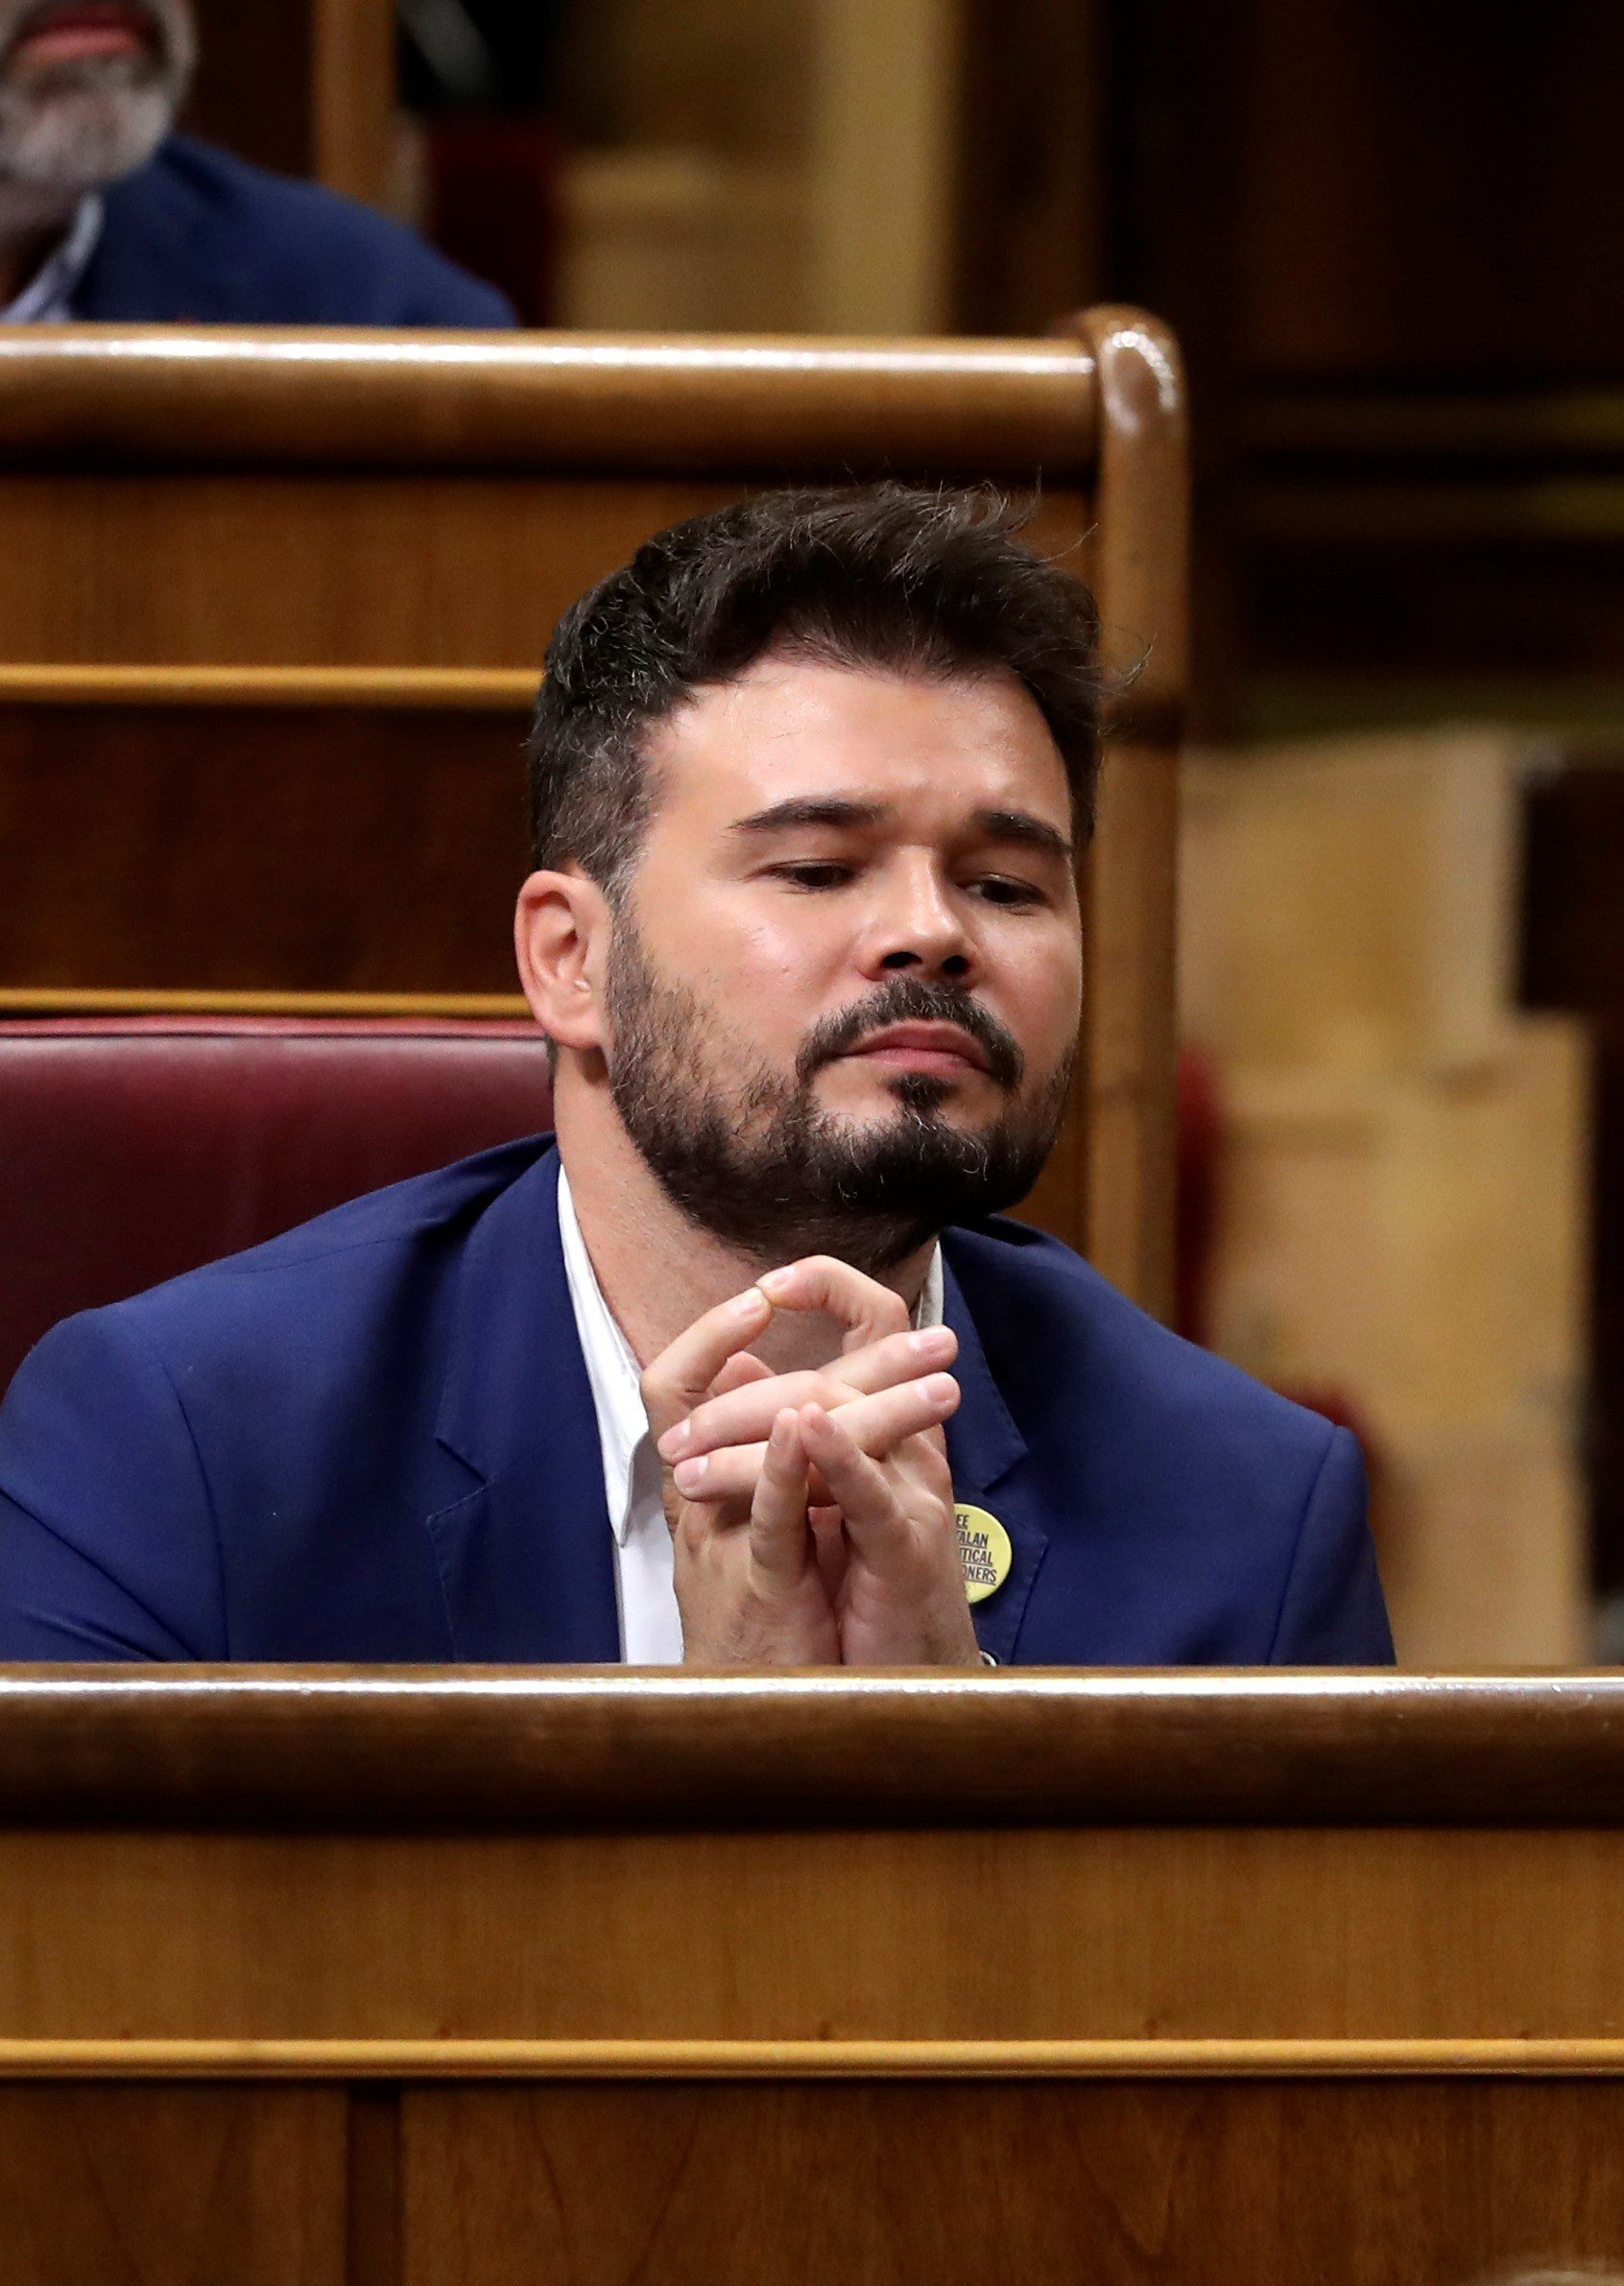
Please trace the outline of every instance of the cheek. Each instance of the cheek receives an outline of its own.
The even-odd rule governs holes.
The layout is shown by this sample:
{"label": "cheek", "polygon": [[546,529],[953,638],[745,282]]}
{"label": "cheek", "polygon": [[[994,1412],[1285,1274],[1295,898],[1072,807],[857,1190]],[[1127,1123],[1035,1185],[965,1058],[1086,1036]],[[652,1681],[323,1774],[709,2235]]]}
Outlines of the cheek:
{"label": "cheek", "polygon": [[849,931],[836,927],[833,917],[815,911],[803,916],[799,913],[746,917],[734,925],[718,956],[747,989],[778,993],[792,999],[823,996],[831,975],[842,974],[849,964]]}
{"label": "cheek", "polygon": [[1075,1038],[1081,1017],[1082,972],[1080,952],[1074,941],[1060,945],[1029,946],[1012,960],[1006,971],[1009,1006],[1027,1043],[1048,1060],[1064,1052]]}

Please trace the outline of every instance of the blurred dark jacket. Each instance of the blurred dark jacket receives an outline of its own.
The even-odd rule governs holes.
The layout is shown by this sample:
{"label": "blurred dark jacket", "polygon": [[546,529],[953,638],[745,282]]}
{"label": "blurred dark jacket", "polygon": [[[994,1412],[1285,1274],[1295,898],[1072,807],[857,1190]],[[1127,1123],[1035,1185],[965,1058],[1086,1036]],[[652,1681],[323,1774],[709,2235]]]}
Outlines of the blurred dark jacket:
{"label": "blurred dark jacket", "polygon": [[107,191],[104,233],[72,302],[73,317],[84,321],[505,329],[515,321],[503,295],[457,267],[398,224],[311,182],[279,177],[189,137],[172,136],[146,165]]}

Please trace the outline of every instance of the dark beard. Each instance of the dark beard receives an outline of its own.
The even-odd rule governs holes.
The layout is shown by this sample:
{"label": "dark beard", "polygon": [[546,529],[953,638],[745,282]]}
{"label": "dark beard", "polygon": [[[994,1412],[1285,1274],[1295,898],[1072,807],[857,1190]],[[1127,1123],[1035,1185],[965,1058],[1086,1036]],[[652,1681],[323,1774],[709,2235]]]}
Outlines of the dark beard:
{"label": "dark beard", "polygon": [[[635,929],[624,910],[617,918],[606,983],[614,1047],[609,1073],[610,1091],[627,1132],[674,1203],[690,1221],[764,1266],[827,1252],[872,1275],[892,1269],[952,1223],[974,1222],[1014,1204],[1031,1189],[1055,1142],[1068,1092],[1070,1058],[1025,1105],[1015,1103],[980,1132],[959,1131],[941,1115],[954,1083],[931,1073],[899,1074],[891,1083],[899,1116],[858,1126],[836,1120],[819,1107],[811,1091],[815,1073],[861,1037],[886,1025],[943,1020],[960,1025],[983,1047],[993,1079],[1013,1097],[1025,1069],[1019,1048],[1004,1027],[963,991],[897,975],[856,1007],[816,1027],[800,1050],[793,1082],[760,1067],[747,1072],[711,1014],[685,987],[655,977]],[[713,1076],[720,1071],[733,1080],[726,1098]]]}

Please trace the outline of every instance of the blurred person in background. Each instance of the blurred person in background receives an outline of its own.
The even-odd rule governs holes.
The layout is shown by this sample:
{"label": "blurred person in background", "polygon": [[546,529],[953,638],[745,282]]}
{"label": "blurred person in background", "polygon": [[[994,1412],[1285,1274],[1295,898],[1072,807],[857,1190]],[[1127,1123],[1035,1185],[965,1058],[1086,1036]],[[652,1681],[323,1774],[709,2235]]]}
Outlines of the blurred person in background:
{"label": "blurred person in background", "polygon": [[0,0],[0,321],[119,321],[503,328],[513,321],[508,301],[384,216],[309,182],[284,179],[172,131],[192,79],[198,43],[190,0]]}

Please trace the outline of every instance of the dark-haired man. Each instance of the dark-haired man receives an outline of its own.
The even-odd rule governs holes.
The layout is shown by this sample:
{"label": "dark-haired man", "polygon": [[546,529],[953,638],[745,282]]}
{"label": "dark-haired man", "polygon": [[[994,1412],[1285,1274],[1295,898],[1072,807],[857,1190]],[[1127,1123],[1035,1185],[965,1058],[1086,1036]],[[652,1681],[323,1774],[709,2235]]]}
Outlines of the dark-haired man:
{"label": "dark-haired man", "polygon": [[1082,971],[1073,854],[1091,819],[1099,693],[1093,607],[1074,580],[1031,556],[986,503],[893,489],[764,497],[666,533],[571,609],[552,641],[533,744],[534,870],[518,899],[518,965],[556,1059],[556,1131],[359,1202],[252,1252],[56,1329],[21,1369],[0,1420],[0,1656],[583,1659],[821,1664],[1385,1660],[1391,1654],[1353,1440],[1165,1334],[1057,1243],[995,1216],[1027,1189],[1056,1135],[1078,1029]]}
{"label": "dark-haired man", "polygon": [[504,298],[381,215],[314,185],[271,175],[213,147],[171,132],[197,60],[192,0],[0,0],[0,322],[105,321],[470,327],[508,327],[513,317]]}

